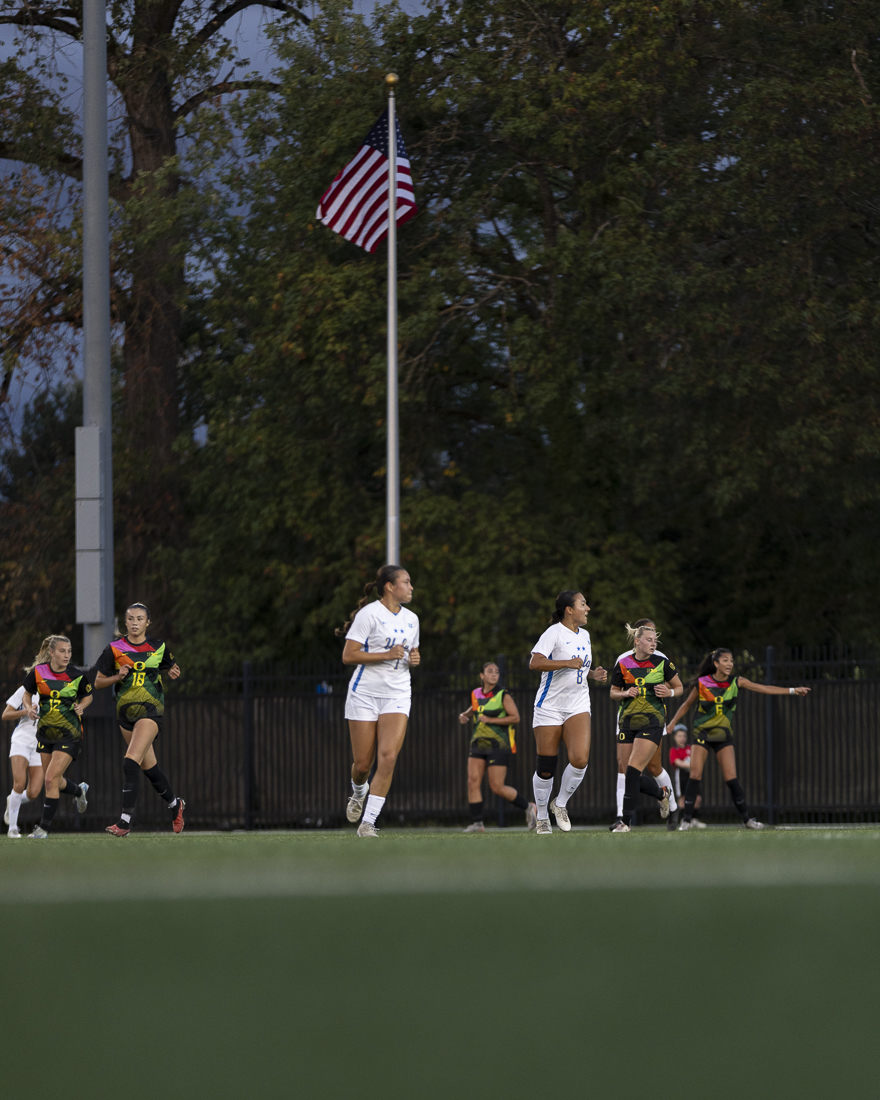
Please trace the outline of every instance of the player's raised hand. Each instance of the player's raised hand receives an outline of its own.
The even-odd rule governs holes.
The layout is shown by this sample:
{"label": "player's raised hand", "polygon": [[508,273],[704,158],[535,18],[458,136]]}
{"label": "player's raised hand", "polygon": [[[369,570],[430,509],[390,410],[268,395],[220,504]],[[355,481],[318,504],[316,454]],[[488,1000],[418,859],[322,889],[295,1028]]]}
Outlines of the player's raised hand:
{"label": "player's raised hand", "polygon": [[118,681],[122,682],[131,671],[131,666],[127,665],[122,665],[119,669],[117,673]]}
{"label": "player's raised hand", "polygon": [[409,651],[409,664],[414,667],[420,665],[420,652],[418,648],[414,648]]}
{"label": "player's raised hand", "polygon": [[168,676],[173,680],[180,678],[181,672],[179,667],[176,663],[168,669]]}

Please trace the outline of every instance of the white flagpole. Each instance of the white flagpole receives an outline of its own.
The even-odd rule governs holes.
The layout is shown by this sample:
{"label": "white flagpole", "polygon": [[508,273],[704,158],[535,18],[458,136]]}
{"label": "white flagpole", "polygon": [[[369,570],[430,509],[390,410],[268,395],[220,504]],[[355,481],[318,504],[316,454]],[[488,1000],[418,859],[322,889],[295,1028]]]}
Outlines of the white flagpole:
{"label": "white flagpole", "polygon": [[400,564],[400,492],[399,449],[397,331],[396,202],[397,155],[395,95],[394,88],[398,81],[397,74],[390,73],[384,78],[389,90],[388,115],[389,206],[388,251],[387,335],[387,413],[386,506],[387,564]]}

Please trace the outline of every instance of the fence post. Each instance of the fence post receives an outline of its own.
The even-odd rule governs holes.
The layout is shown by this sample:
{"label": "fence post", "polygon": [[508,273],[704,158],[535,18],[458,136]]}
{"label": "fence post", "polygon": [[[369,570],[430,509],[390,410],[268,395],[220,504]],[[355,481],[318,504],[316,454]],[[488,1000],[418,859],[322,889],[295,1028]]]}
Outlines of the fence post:
{"label": "fence post", "polygon": [[[773,697],[768,694],[765,698],[765,743],[766,757],[765,762],[766,782],[767,820],[768,825],[774,824],[775,815],[774,794],[774,739],[773,718],[774,714]],[[765,683],[769,684],[774,677],[774,661],[775,653],[773,645],[767,645],[765,651]]]}
{"label": "fence post", "polygon": [[243,661],[243,770],[244,792],[244,822],[246,830],[253,830],[253,795],[254,773],[254,686],[252,661]]}
{"label": "fence post", "polygon": [[[508,687],[506,680],[508,670],[506,654],[499,654],[496,658],[496,663],[499,668],[499,682],[504,689]],[[497,812],[499,828],[505,828],[505,816],[506,800],[499,794],[496,799],[497,803]]]}

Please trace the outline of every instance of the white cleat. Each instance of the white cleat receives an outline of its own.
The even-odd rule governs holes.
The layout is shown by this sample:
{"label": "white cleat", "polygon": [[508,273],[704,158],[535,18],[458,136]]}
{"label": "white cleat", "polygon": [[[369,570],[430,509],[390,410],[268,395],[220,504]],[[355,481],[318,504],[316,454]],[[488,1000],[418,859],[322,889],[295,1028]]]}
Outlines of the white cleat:
{"label": "white cleat", "polygon": [[614,826],[611,830],[612,833],[630,833],[632,828],[621,820],[616,822]]}
{"label": "white cleat", "polygon": [[48,837],[48,831],[42,829],[40,824],[35,825],[32,833],[28,835],[28,839],[43,839]]}
{"label": "white cleat", "polygon": [[554,815],[557,825],[561,831],[567,832],[571,831],[571,822],[566,807],[558,806],[555,798],[550,801],[549,809]]}
{"label": "white cleat", "polygon": [[362,821],[357,829],[356,835],[359,837],[379,837],[379,831],[375,825]]}
{"label": "white cleat", "polygon": [[668,787],[664,786],[662,789],[663,796],[660,802],[660,813],[661,819],[666,820],[668,817],[671,809],[670,800],[673,796],[672,790]]}
{"label": "white cleat", "polygon": [[539,835],[548,835],[552,834],[552,827],[549,819],[542,819],[538,818],[536,822],[535,832]]}
{"label": "white cleat", "polygon": [[535,829],[537,822],[536,804],[533,802],[529,802],[525,812],[527,829],[531,831]]}
{"label": "white cleat", "polygon": [[14,839],[20,838],[21,836],[20,830],[16,827],[9,827],[7,835],[8,837]]}
{"label": "white cleat", "polygon": [[462,831],[465,833],[485,833],[485,826],[483,822],[473,822]]}
{"label": "white cleat", "polygon": [[680,823],[678,827],[678,831],[689,831],[694,827],[695,823],[694,821],[690,821],[683,819]]}
{"label": "white cleat", "polygon": [[369,792],[369,787],[368,790],[361,799],[353,794],[348,800],[346,810],[346,815],[347,819],[350,823],[354,823],[358,822],[362,814],[367,795]]}
{"label": "white cleat", "polygon": [[754,818],[750,818],[743,823],[746,829],[761,830],[765,829],[765,824]]}
{"label": "white cleat", "polygon": [[705,829],[708,827],[706,823],[694,817],[692,820],[692,826],[697,829]]}
{"label": "white cleat", "polygon": [[85,814],[88,804],[87,796],[89,788],[89,784],[85,782],[80,782],[80,789],[81,793],[75,800],[76,810],[81,814]]}
{"label": "white cleat", "polygon": [[7,797],[6,803],[6,807],[3,818],[3,821],[6,826],[9,826],[10,822],[10,807],[11,793]]}

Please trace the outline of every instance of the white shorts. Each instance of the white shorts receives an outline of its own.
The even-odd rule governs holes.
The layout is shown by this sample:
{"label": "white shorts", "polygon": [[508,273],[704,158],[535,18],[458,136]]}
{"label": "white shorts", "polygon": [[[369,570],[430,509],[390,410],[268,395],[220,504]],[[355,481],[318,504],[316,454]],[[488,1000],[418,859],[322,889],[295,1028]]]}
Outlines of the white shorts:
{"label": "white shorts", "polygon": [[533,714],[532,727],[555,726],[562,726],[566,720],[578,714],[591,714],[589,702],[585,704],[581,703],[574,709],[559,710],[543,706],[534,708]]}
{"label": "white shorts", "polygon": [[346,720],[363,721],[376,721],[381,714],[397,713],[409,716],[411,707],[411,696],[375,697],[349,692],[346,699],[344,715]]}
{"label": "white shorts", "polygon": [[15,756],[19,756],[27,758],[29,767],[42,766],[42,760],[40,755],[36,749],[36,738],[27,734],[14,733],[10,742],[10,757]]}

